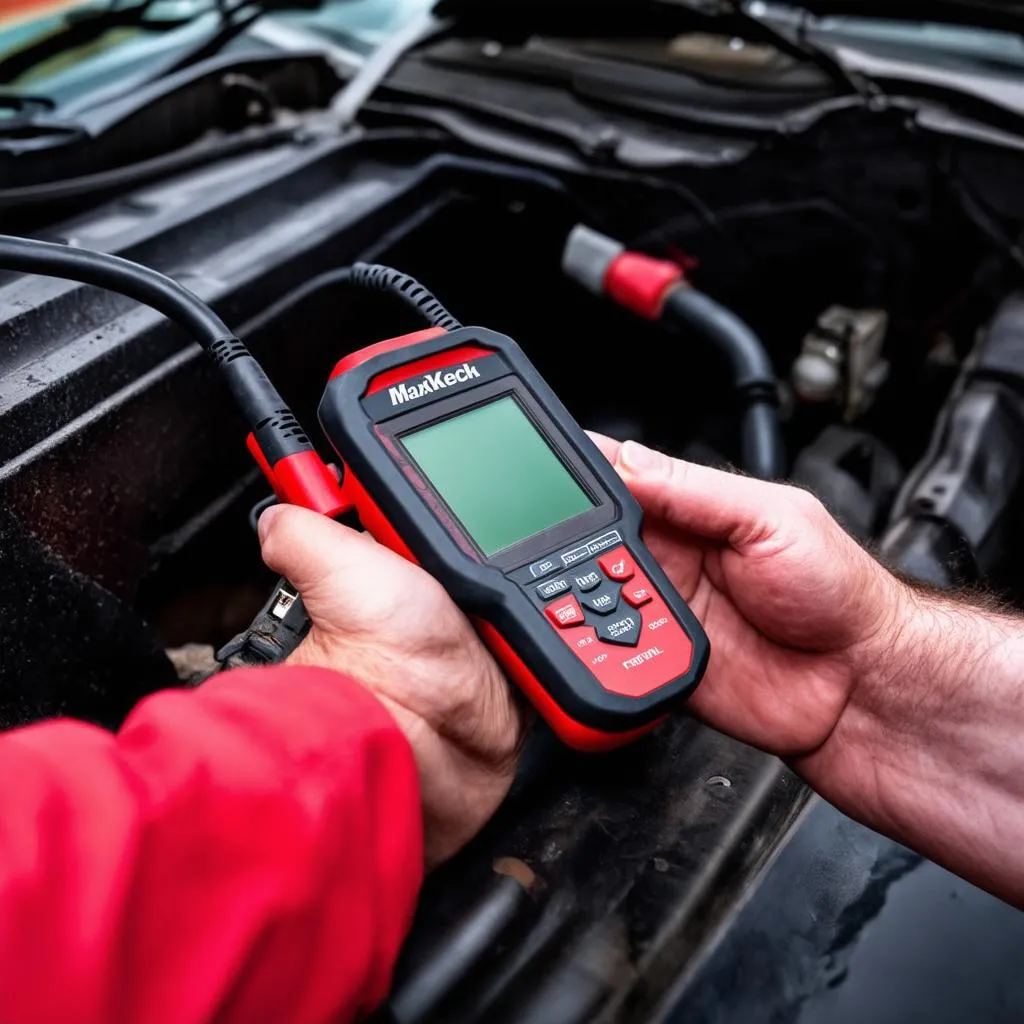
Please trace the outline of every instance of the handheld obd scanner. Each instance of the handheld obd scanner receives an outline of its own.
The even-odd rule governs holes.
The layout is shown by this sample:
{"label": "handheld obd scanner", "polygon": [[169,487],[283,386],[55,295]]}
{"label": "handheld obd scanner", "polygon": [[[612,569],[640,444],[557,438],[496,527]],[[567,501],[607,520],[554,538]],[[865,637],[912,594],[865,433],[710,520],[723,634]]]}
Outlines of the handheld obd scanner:
{"label": "handheld obd scanner", "polygon": [[333,372],[318,413],[325,433],[345,465],[344,490],[365,528],[380,542],[429,571],[475,623],[488,648],[563,741],[580,750],[601,750],[621,745],[647,731],[694,690],[706,667],[710,647],[702,628],[641,540],[641,510],[625,485],[512,339],[481,328],[461,328],[451,332],[435,329],[373,345],[342,359]]}

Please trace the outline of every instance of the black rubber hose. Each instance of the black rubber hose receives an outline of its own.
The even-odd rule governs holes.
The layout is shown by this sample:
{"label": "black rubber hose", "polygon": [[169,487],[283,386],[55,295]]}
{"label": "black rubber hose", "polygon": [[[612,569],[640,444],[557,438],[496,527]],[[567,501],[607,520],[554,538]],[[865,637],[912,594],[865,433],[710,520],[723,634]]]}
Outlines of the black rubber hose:
{"label": "black rubber hose", "polygon": [[491,953],[509,928],[529,905],[533,879],[521,877],[532,874],[525,865],[515,875],[499,873],[492,878],[484,895],[436,942],[434,952],[409,976],[397,984],[388,1005],[391,1020],[398,1024],[419,1024],[436,1018],[434,1010],[470,976],[474,968]]}
{"label": "black rubber hose", "polygon": [[787,462],[775,401],[757,398],[744,411],[741,423],[741,455],[743,468],[753,475],[763,479],[774,480],[783,478],[786,472]]}
{"label": "black rubber hose", "polygon": [[233,334],[221,318],[200,298],[177,282],[151,269],[119,257],[51,242],[0,235],[0,269],[70,280],[99,287],[131,298],[158,311],[179,325],[205,348],[210,349],[218,340],[233,338]]}
{"label": "black rubber hose", "polygon": [[178,151],[119,167],[82,176],[20,187],[0,189],[0,210],[17,212],[52,203],[86,200],[98,201],[112,193],[240,155],[297,140],[299,134],[294,128],[276,126],[247,132],[212,142],[206,142]]}
{"label": "black rubber hose", "polygon": [[772,364],[761,342],[748,325],[728,309],[705,294],[691,287],[678,287],[671,292],[666,302],[664,316],[670,316],[678,327],[701,335],[715,345],[727,358],[732,369],[734,386],[739,390],[760,388],[773,393],[777,382]]}
{"label": "black rubber hose", "polygon": [[681,286],[670,291],[665,303],[662,319],[682,331],[699,335],[721,352],[730,365],[735,389],[746,406],[742,421],[742,444],[743,470],[764,479],[780,479],[785,475],[787,459],[776,408],[778,384],[771,361],[760,340],[747,324],[725,307],[696,289]]}
{"label": "black rubber hose", "polygon": [[257,362],[216,313],[196,295],[177,282],[156,271],[116,256],[43,241],[0,235],[0,269],[70,280],[102,288],[124,295],[156,310],[180,326],[209,352],[222,372],[249,426],[256,429],[273,416],[291,413]]}

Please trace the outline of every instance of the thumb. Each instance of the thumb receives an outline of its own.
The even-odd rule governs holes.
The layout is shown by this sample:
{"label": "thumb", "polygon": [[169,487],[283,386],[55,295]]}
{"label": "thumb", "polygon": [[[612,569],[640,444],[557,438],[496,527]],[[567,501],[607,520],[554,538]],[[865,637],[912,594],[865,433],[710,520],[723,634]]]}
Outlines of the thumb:
{"label": "thumb", "polygon": [[743,476],[675,459],[632,441],[620,445],[600,439],[599,445],[646,512],[663,519],[674,526],[706,538],[729,543],[739,548],[764,535],[771,520],[770,511],[778,502],[785,488]]}
{"label": "thumb", "polygon": [[365,542],[359,534],[317,513],[292,505],[276,505],[267,509],[258,520],[258,532],[264,560],[268,567],[290,581],[304,596],[321,590],[331,580],[345,579],[345,575],[360,558]]}

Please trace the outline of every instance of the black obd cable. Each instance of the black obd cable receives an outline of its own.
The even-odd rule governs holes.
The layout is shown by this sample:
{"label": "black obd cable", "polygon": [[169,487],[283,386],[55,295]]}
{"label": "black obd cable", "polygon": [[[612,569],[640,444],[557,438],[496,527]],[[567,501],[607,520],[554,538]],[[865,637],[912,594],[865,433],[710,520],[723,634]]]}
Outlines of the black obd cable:
{"label": "black obd cable", "polygon": [[[122,294],[152,308],[179,325],[207,351],[224,378],[249,429],[248,448],[280,499],[337,519],[351,509],[335,472],[322,461],[305,431],[249,350],[206,303],[184,286],[155,270],[116,256],[51,242],[0,235],[0,269],[75,281]],[[431,324],[451,331],[461,325],[416,279],[386,266],[357,263],[351,268],[329,272],[333,279],[362,289],[393,294],[415,310]]]}
{"label": "black obd cable", "polygon": [[[50,242],[0,235],[0,269],[70,280],[122,294],[152,308],[180,326],[206,350],[225,379],[249,429],[248,448],[272,486],[277,499],[311,509],[336,520],[352,510],[334,470],[323,462],[306,433],[252,354],[208,304],[178,282],[154,270],[116,256]],[[298,593],[283,579],[250,627],[217,653],[221,665],[264,664],[284,660],[308,632],[310,622]],[[453,331],[461,325],[425,287],[408,275],[382,265],[358,263],[351,267],[334,270],[311,280],[256,318],[265,324],[327,286],[344,285],[395,295],[432,325]]]}
{"label": "black obd cable", "polygon": [[347,508],[336,475],[320,458],[296,418],[248,349],[206,303],[179,283],[154,270],[119,257],[50,242],[0,235],[0,269],[76,281],[122,294],[156,310],[180,326],[209,353],[222,374],[251,433],[249,447],[273,482],[280,476],[288,487],[279,497],[334,517]]}

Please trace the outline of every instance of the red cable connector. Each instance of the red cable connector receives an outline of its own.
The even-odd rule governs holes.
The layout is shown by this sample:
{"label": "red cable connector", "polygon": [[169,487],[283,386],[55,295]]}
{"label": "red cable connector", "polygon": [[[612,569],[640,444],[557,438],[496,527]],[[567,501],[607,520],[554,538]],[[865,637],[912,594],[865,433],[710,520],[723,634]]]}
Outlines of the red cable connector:
{"label": "red cable connector", "polygon": [[595,295],[605,295],[640,316],[650,320],[660,320],[668,296],[674,288],[686,286],[685,275],[687,263],[656,259],[642,253],[627,251],[620,242],[583,225],[579,225],[569,234],[563,254],[563,270]]}
{"label": "red cable connector", "polygon": [[247,447],[274,491],[279,501],[303,507],[333,519],[351,511],[353,507],[345,495],[334,470],[326,465],[315,450],[302,451],[283,457],[271,468],[259,446],[254,435],[250,433],[247,438]]}
{"label": "red cable connector", "polygon": [[660,320],[667,296],[676,287],[685,284],[684,272],[680,266],[669,261],[659,260],[640,253],[625,251],[613,260],[604,276],[603,287],[605,293],[620,305],[649,320],[655,321]]}

